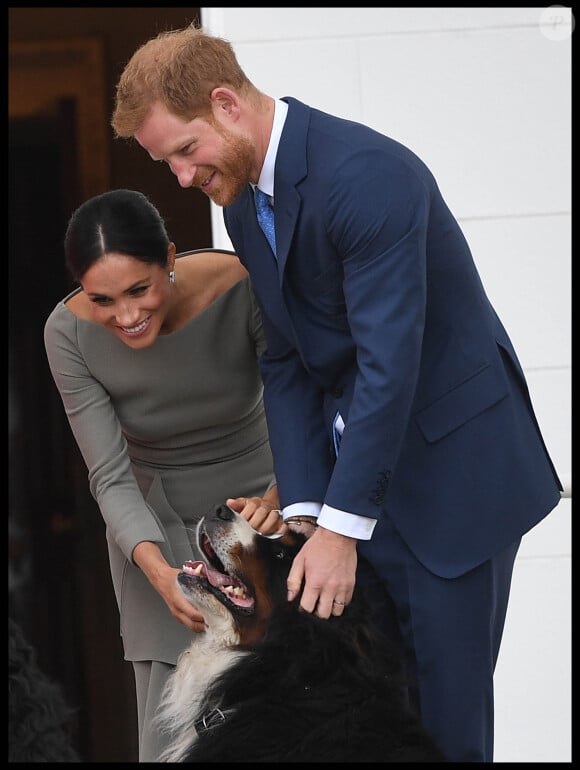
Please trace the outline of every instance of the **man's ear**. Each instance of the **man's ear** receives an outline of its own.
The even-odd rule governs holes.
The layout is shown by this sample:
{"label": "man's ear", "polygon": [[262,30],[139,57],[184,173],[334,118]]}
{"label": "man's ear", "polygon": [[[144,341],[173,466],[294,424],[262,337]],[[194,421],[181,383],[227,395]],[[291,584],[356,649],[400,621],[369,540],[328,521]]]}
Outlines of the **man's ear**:
{"label": "man's ear", "polygon": [[210,95],[210,100],[214,117],[222,122],[225,120],[233,121],[237,121],[240,115],[241,108],[240,99],[236,92],[226,87],[215,87]]}

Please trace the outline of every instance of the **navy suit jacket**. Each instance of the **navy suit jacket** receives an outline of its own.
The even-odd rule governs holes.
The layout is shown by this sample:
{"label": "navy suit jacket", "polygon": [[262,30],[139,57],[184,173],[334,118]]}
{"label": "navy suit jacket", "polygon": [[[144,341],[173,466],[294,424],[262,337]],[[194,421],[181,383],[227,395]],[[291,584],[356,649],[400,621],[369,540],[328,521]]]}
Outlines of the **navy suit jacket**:
{"label": "navy suit jacket", "polygon": [[[262,311],[268,348],[261,361],[267,417],[282,505],[311,500],[379,520],[370,544],[359,543],[371,559],[380,552],[381,516],[387,515],[416,556],[434,573],[448,578],[467,571],[518,538],[558,504],[561,486],[537,425],[524,376],[510,339],[487,297],[467,243],[426,165],[406,147],[366,126],[326,114],[286,97],[289,107],[276,160],[274,190],[277,261],[257,222],[250,185],[224,212],[226,228],[237,253],[249,272]],[[331,424],[338,409],[346,422],[338,459],[332,451]]]}

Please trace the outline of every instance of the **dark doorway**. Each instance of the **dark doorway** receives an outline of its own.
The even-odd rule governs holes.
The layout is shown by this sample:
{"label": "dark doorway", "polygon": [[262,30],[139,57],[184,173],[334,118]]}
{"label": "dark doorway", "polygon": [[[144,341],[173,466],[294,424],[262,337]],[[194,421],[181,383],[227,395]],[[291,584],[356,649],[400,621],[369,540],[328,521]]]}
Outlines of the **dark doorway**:
{"label": "dark doorway", "polygon": [[118,611],[110,576],[103,519],[89,491],[86,466],[76,445],[48,367],[43,340],[44,322],[56,303],[73,287],[65,270],[62,242],[69,215],[84,199],[114,187],[141,189],[163,212],[178,250],[211,246],[210,202],[200,191],[182,192],[171,174],[130,143],[113,139],[109,123],[112,94],[123,64],[139,44],[162,29],[182,26],[199,17],[199,8],[34,8],[9,8],[9,453],[9,609],[35,647],[42,670],[62,685],[69,704],[77,710],[73,739],[84,762],[129,762],[138,760],[135,694],[131,664],[123,660]]}
{"label": "dark doorway", "polygon": [[74,105],[63,101],[51,114],[10,120],[9,133],[9,612],[20,624],[37,651],[40,667],[61,685],[67,700],[77,713],[73,742],[84,761],[137,761],[134,695],[131,665],[123,661],[116,604],[110,578],[102,518],[88,490],[86,467],[74,442],[46,360],[42,327],[55,304],[73,287],[64,267],[62,240],[78,185],[74,135]]}

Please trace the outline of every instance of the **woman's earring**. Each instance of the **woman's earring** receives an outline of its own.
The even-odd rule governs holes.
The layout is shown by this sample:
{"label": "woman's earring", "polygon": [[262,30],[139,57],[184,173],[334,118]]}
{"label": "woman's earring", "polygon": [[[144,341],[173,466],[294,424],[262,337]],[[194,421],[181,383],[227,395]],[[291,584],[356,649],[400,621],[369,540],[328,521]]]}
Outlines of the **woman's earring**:
{"label": "woman's earring", "polygon": [[172,269],[169,273],[169,282],[170,284],[174,284],[175,282],[175,273]]}

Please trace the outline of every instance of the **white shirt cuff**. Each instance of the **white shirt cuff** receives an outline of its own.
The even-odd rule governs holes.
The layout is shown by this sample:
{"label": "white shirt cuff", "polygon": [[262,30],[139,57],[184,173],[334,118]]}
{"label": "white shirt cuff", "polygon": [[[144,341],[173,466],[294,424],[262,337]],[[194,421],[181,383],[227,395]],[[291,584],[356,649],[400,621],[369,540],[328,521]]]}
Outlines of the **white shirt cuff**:
{"label": "white shirt cuff", "polygon": [[327,505],[323,505],[319,514],[317,523],[325,528],[346,536],[361,540],[370,540],[376,524],[378,520],[339,510],[331,507]]}
{"label": "white shirt cuff", "polygon": [[284,520],[290,517],[297,516],[308,516],[317,518],[321,510],[322,506],[319,502],[306,502],[294,503],[282,509],[282,515]]}
{"label": "white shirt cuff", "polygon": [[302,502],[289,505],[282,510],[283,520],[293,516],[311,516],[317,518],[317,523],[329,530],[350,537],[361,540],[370,540],[377,520],[343,511],[316,502]]}

